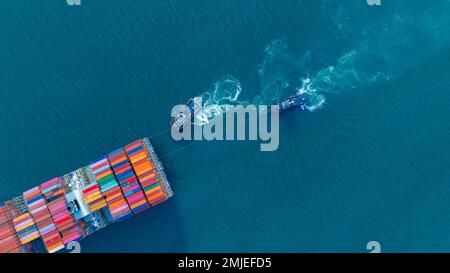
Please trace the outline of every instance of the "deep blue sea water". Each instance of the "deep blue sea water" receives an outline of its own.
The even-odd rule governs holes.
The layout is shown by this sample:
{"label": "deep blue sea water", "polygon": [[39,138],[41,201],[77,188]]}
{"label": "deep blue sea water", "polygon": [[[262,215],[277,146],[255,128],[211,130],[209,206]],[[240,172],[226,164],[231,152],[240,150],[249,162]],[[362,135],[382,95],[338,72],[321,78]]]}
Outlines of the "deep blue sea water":
{"label": "deep blue sea water", "polygon": [[[450,32],[449,1],[383,1],[381,6],[368,6],[366,1],[302,0],[230,0],[224,1],[190,0],[151,1],[147,0],[82,0],[82,6],[68,6],[64,0],[52,1],[9,0],[0,2],[0,200],[6,200],[42,182],[87,164],[93,159],[138,138],[150,136],[166,168],[174,193],[171,200],[125,221],[112,225],[81,242],[82,252],[241,252],[366,252],[367,241],[379,241],[383,252],[450,251],[450,108],[449,102]],[[298,91],[302,86],[326,99],[325,103],[312,112],[289,112],[281,116],[279,149],[275,152],[259,152],[259,142],[200,142],[190,146],[173,141],[167,131],[172,106],[215,89],[241,90],[240,98],[248,102],[263,103]]]}

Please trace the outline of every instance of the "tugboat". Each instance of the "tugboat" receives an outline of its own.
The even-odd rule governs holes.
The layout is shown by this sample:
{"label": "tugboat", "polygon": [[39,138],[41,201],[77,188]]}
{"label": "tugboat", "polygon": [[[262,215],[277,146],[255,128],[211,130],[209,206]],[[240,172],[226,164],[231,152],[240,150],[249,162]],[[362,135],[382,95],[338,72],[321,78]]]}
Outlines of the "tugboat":
{"label": "tugboat", "polygon": [[295,94],[285,99],[279,100],[274,103],[274,104],[279,106],[279,111],[280,113],[295,108],[299,108],[302,110],[306,110],[306,106],[308,102],[307,98],[302,94]]}
{"label": "tugboat", "polygon": [[196,114],[200,111],[201,111],[202,107],[200,100],[200,98],[192,98],[186,102],[185,106],[186,106],[176,117],[171,120],[170,125],[171,128],[180,132],[180,133],[183,132],[183,125],[189,121],[192,121]]}

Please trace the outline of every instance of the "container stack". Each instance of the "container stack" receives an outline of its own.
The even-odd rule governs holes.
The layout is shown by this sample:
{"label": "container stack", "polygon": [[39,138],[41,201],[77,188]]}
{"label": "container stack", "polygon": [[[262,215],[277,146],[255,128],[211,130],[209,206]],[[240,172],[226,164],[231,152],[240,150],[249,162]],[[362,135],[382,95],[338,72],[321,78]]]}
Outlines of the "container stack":
{"label": "container stack", "polygon": [[153,206],[162,202],[169,197],[165,190],[161,180],[157,169],[154,163],[150,158],[149,152],[144,144],[144,140],[137,140],[125,146],[125,149],[134,169],[134,171],[138,177],[139,181],[143,188],[149,203]]}
{"label": "container stack", "polygon": [[19,239],[16,234],[13,224],[11,221],[5,221],[7,222],[0,223],[0,253],[5,253],[10,252],[19,247],[20,247],[21,243]]}
{"label": "container stack", "polygon": [[95,182],[88,185],[87,185],[82,189],[83,199],[85,202],[89,207],[91,212],[94,212],[99,210],[107,206],[106,200],[104,198],[100,190],[99,184]]}
{"label": "container stack", "polygon": [[2,206],[0,206],[0,224],[6,222],[6,221],[10,221],[14,218],[20,215],[20,211],[13,200],[9,200],[5,202],[4,202]]}
{"label": "container stack", "polygon": [[40,237],[40,235],[34,222],[29,212],[27,212],[13,219],[12,221],[16,232],[22,245],[26,244],[31,241]]}
{"label": "container stack", "polygon": [[84,229],[84,225],[82,221],[75,221],[70,225],[65,228],[61,232],[63,239],[64,244],[77,240],[79,240],[83,239],[86,235]]}
{"label": "container stack", "polygon": [[123,192],[133,213],[136,214],[150,207],[139,183],[135,175],[132,167],[123,148],[120,148],[109,154],[108,158]]}
{"label": "container stack", "polygon": [[103,195],[106,199],[110,213],[114,221],[119,221],[124,219],[131,215],[132,215],[128,206],[127,202],[124,197],[121,189],[115,177],[108,160],[107,157],[101,157],[91,163],[90,167],[94,174],[96,180],[98,184]]}
{"label": "container stack", "polygon": [[100,158],[91,162],[90,168],[93,172],[96,180],[99,186],[102,193],[104,193],[111,189],[118,186],[119,185],[115,178],[115,177],[110,167],[108,160],[106,156],[104,156]]}
{"label": "container stack", "polygon": [[12,219],[19,216],[20,212],[13,201],[9,200],[4,203],[0,208],[0,253],[13,252],[16,248],[20,247],[21,243],[17,235],[12,222]]}
{"label": "container stack", "polygon": [[50,211],[53,220],[58,230],[62,234],[63,243],[66,244],[70,242],[83,237],[83,231],[79,228],[77,223],[67,209],[67,204],[65,196],[65,190],[62,178],[55,178],[44,183],[40,186],[40,190],[45,197],[48,203],[47,205]]}
{"label": "container stack", "polygon": [[46,248],[49,253],[53,253],[65,247],[60,235],[52,218],[44,197],[41,193],[39,187],[35,187],[23,193],[25,199],[29,210],[35,223],[42,238]]}

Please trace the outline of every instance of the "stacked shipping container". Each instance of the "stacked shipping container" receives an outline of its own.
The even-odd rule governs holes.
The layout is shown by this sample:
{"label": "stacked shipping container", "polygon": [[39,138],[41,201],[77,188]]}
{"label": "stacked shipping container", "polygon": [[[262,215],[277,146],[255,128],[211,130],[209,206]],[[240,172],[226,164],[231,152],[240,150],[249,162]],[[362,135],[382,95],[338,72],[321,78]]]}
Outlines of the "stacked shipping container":
{"label": "stacked shipping container", "polygon": [[25,244],[31,241],[40,237],[40,234],[39,234],[36,226],[29,212],[26,213],[21,215],[17,217],[12,220],[15,229],[20,241],[21,241],[21,244]]}
{"label": "stacked shipping container", "polygon": [[67,205],[65,195],[65,190],[62,178],[55,178],[42,184],[40,187],[42,193],[45,197],[48,202],[48,206],[53,220],[58,230],[62,234],[63,243],[66,244],[70,242],[83,237],[84,235],[82,230],[77,222],[69,212],[66,207]]}
{"label": "stacked shipping container", "polygon": [[125,146],[128,157],[132,164],[135,172],[138,177],[139,181],[143,188],[149,203],[153,206],[167,199],[169,196],[165,190],[161,179],[154,163],[150,158],[149,152],[143,140],[138,140]]}
{"label": "stacked shipping container", "polygon": [[52,253],[64,248],[64,244],[54,222],[53,222],[51,214],[47,206],[46,201],[43,195],[42,195],[39,187],[35,187],[23,193],[25,199],[27,203],[28,208],[37,226],[46,248],[49,253]]}
{"label": "stacked shipping container", "polygon": [[21,243],[17,235],[13,224],[12,219],[20,215],[20,211],[11,199],[3,204],[0,208],[0,252],[12,252],[16,248],[20,247]]}
{"label": "stacked shipping container", "polygon": [[100,190],[99,184],[95,182],[85,186],[82,190],[83,196],[84,201],[88,204],[91,211],[92,212],[98,211],[99,210],[107,206],[106,200],[104,198]]}
{"label": "stacked shipping container", "polygon": [[143,192],[139,183],[135,175],[125,152],[122,148],[121,148],[114,151],[107,156],[113,169],[117,179],[131,209],[134,214],[136,214],[150,207]]}
{"label": "stacked shipping container", "polygon": [[95,175],[95,178],[100,186],[101,191],[106,199],[109,209],[111,215],[115,221],[123,220],[124,219],[131,215],[130,210],[121,190],[117,182],[108,160],[107,157],[103,157],[91,163],[90,167]]}
{"label": "stacked shipping container", "polygon": [[5,202],[4,203],[1,207],[0,205],[0,223],[5,223],[3,222],[9,221],[16,217],[20,215],[20,210],[16,207],[15,203],[11,200]]}
{"label": "stacked shipping container", "polygon": [[3,253],[10,252],[15,249],[19,247],[21,243],[15,231],[13,224],[10,220],[7,221],[0,224],[0,252]]}

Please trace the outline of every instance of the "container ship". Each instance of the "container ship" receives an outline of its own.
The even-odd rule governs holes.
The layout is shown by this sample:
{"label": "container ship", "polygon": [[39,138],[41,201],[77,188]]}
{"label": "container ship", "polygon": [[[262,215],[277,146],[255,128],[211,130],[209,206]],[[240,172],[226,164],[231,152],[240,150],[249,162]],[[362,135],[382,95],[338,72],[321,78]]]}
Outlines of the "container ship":
{"label": "container ship", "polygon": [[22,195],[7,201],[0,203],[0,253],[50,253],[61,252],[71,241],[78,241],[111,224],[125,219],[152,207],[170,198],[173,194],[162,165],[157,156],[149,139],[145,138],[133,142],[93,161],[89,165],[59,177],[54,178],[26,191]]}

